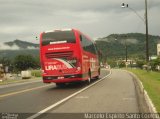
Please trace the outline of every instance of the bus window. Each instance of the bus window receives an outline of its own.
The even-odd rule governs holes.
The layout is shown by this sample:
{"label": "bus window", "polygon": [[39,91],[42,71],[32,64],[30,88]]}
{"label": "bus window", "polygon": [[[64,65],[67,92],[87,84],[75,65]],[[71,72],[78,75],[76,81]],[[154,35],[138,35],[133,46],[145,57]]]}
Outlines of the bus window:
{"label": "bus window", "polygon": [[91,53],[96,54],[97,54],[95,47],[92,41],[88,40],[85,36],[81,35],[80,34],[81,44],[83,48],[83,50],[84,50]]}
{"label": "bus window", "polygon": [[42,37],[42,46],[48,45],[50,44],[54,44],[69,43],[76,43],[76,41],[75,36],[73,31],[55,31],[57,32],[52,32],[44,33]]}

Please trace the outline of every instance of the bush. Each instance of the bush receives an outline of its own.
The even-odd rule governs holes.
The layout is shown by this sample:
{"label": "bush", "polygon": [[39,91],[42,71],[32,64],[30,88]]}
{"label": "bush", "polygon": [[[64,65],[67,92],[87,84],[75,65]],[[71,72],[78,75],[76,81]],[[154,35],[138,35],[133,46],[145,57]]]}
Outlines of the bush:
{"label": "bush", "polygon": [[156,58],[158,59],[151,60],[150,63],[152,70],[156,71],[157,70],[157,66],[160,66],[160,58]]}
{"label": "bush", "polygon": [[141,60],[140,60],[139,59],[136,63],[138,68],[142,68],[141,69],[144,67],[142,66],[146,64],[145,61]]}
{"label": "bush", "polygon": [[126,66],[124,61],[120,61],[119,64],[119,68],[122,68]]}
{"label": "bush", "polygon": [[30,68],[35,69],[39,67],[39,63],[33,56],[29,55],[19,55],[17,56],[16,56],[14,60],[14,64],[15,70],[19,71],[26,70]]}
{"label": "bush", "polygon": [[41,70],[32,70],[31,73],[32,76],[37,77],[41,77]]}

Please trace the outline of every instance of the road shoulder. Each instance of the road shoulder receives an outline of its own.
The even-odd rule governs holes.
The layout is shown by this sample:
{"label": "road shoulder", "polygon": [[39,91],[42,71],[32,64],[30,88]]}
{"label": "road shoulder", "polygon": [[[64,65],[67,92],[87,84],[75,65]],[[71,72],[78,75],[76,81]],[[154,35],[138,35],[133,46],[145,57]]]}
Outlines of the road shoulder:
{"label": "road shoulder", "polygon": [[133,80],[135,84],[135,88],[137,93],[137,97],[139,105],[140,113],[157,113],[156,109],[152,102],[143,86],[142,82],[140,80],[136,75],[131,72],[124,70],[127,72],[133,77]]}

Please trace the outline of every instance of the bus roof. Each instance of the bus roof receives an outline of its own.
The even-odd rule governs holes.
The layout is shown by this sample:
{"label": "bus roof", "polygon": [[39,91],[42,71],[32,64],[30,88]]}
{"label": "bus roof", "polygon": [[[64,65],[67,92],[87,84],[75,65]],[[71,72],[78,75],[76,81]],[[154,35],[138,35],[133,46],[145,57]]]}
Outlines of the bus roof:
{"label": "bus roof", "polygon": [[58,29],[46,31],[44,33],[54,32],[59,31],[70,31],[74,29],[69,29],[71,28],[67,29]]}

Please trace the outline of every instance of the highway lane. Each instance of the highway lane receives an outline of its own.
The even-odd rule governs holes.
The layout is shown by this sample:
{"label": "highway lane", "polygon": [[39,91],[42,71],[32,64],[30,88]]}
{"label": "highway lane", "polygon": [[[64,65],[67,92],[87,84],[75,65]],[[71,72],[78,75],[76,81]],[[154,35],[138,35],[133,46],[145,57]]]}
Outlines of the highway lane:
{"label": "highway lane", "polygon": [[[7,113],[5,112],[14,113],[34,113],[38,112],[43,109],[49,106],[54,103],[55,103],[64,98],[70,95],[86,86],[86,84],[82,83],[74,84],[70,84],[62,88],[56,87],[55,84],[42,84],[44,83],[37,81],[39,82],[28,83],[20,85],[17,85],[9,87],[0,88],[0,112],[2,112]],[[101,78],[102,77],[103,77],[109,73],[109,72],[102,70]]]}
{"label": "highway lane", "polygon": [[84,114],[87,113],[139,113],[139,108],[136,90],[135,91],[135,87],[132,76],[128,73],[122,70],[112,70],[112,74],[108,77],[100,82],[72,98],[64,103],[63,103],[58,106],[39,116],[38,118],[47,119],[55,118],[58,119],[73,119],[71,118],[83,119],[85,118]]}
{"label": "highway lane", "polygon": [[44,85],[42,82],[42,80],[36,80],[38,81],[33,81],[29,82],[31,81],[21,83],[17,83],[13,84],[5,85],[0,86],[0,95],[7,94],[13,92],[17,92],[22,90],[29,89],[41,86],[45,86]]}

